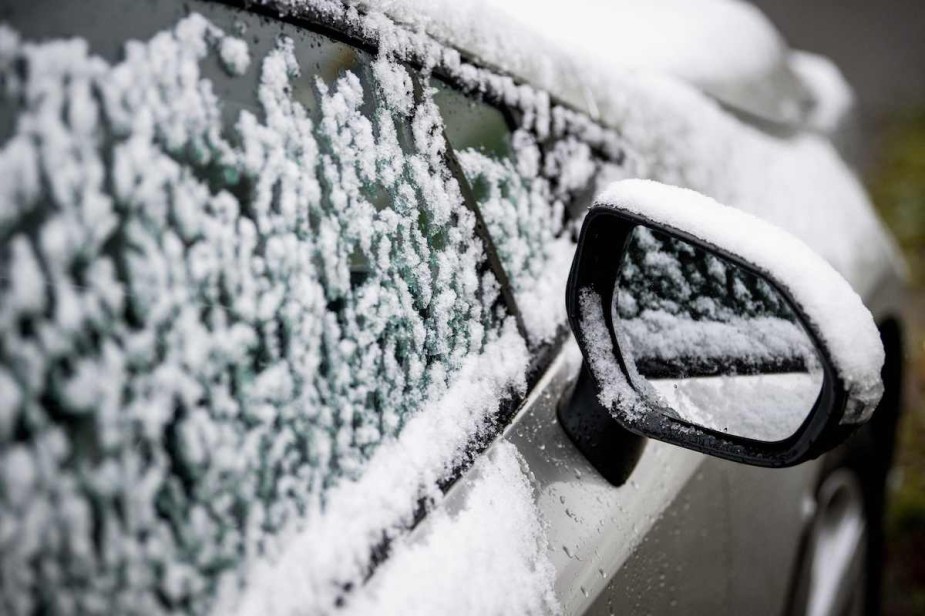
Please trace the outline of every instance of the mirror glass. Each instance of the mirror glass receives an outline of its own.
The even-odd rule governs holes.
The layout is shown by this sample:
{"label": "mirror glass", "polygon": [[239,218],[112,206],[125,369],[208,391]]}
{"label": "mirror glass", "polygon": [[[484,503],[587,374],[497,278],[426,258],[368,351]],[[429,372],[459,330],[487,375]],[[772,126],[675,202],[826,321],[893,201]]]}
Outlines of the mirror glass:
{"label": "mirror glass", "polygon": [[823,384],[822,364],[810,335],[785,298],[767,281],[728,260],[682,240],[639,226],[631,233],[618,276],[613,308],[614,325],[623,358],[651,387],[665,413],[702,427],[760,441],[778,441],[793,435],[812,410]]}

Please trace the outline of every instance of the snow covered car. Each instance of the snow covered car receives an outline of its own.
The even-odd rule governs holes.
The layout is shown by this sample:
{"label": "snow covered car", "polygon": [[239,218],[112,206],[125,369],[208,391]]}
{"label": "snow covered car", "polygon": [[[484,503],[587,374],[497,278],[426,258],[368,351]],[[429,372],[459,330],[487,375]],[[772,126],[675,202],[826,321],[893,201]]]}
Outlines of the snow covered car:
{"label": "snow covered car", "polygon": [[370,1],[34,0],[0,5],[0,609],[1,613],[430,614],[843,614],[877,610],[884,487],[898,411],[902,264],[850,166],[850,90],[827,60],[790,50],[755,8],[726,0],[590,3]]}

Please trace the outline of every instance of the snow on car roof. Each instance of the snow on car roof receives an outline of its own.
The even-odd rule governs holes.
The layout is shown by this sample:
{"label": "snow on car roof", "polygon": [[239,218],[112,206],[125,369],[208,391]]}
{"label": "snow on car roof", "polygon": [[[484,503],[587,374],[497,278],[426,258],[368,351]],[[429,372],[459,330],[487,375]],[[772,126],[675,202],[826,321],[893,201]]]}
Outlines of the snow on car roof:
{"label": "snow on car roof", "polygon": [[[515,75],[596,116],[595,105],[587,93],[608,82],[612,72],[636,71],[668,75],[690,84],[718,100],[767,119],[790,122],[800,120],[806,111],[807,93],[790,68],[787,44],[767,18],[757,8],[737,0],[655,0],[641,3],[628,0],[573,0],[565,10],[562,3],[545,0],[467,0],[361,0],[351,3],[363,11],[376,11],[421,31],[484,62]],[[273,0],[269,3],[293,8],[309,4],[310,0]]]}

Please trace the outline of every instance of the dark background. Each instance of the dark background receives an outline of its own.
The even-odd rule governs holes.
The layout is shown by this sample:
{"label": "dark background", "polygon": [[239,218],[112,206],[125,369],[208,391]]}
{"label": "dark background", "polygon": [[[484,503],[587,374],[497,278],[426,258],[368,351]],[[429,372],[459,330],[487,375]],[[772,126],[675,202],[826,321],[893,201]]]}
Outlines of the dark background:
{"label": "dark background", "polygon": [[[880,133],[884,123],[889,123],[895,115],[925,108],[925,3],[921,0],[752,0],[778,28],[792,47],[826,55],[835,61],[855,90],[866,135],[879,147],[883,146]],[[868,159],[868,165],[876,161]]]}
{"label": "dark background", "polygon": [[891,228],[909,265],[909,292],[905,302],[906,378],[905,404],[899,430],[899,445],[890,481],[886,526],[885,583],[884,613],[888,616],[925,615],[925,0],[753,0],[783,34],[792,47],[826,55],[838,65],[855,90],[864,148],[859,171],[884,222]]}

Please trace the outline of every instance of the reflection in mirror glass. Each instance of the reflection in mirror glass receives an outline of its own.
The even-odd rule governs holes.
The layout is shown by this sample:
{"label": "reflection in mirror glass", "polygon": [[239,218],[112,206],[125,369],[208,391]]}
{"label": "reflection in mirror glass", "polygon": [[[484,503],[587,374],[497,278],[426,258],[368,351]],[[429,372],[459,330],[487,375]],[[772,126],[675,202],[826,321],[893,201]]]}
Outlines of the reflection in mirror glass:
{"label": "reflection in mirror glass", "polygon": [[822,388],[823,372],[814,343],[785,298],[766,281],[731,262],[688,243],[641,226],[632,231],[620,269],[614,299],[614,322],[623,356],[653,388],[665,412],[702,427],[760,441],[777,441],[792,436],[810,413]]}

